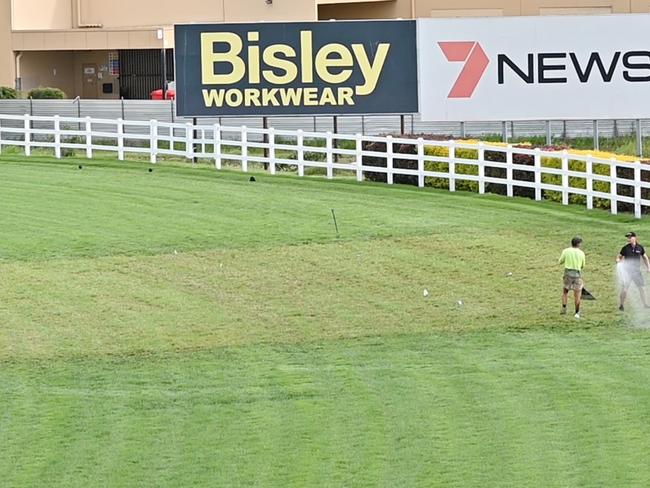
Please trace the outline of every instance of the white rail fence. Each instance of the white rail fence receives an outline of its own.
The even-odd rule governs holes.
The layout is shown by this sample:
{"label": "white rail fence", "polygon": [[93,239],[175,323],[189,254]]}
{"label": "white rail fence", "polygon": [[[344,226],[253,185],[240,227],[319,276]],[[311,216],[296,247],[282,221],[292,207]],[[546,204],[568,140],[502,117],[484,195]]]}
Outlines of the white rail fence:
{"label": "white rail fence", "polygon": [[[174,157],[194,161],[198,159],[209,160],[219,170],[225,162],[239,164],[242,171],[248,172],[250,163],[261,163],[272,174],[276,174],[280,166],[297,169],[298,176],[304,176],[306,168],[320,168],[329,180],[339,173],[354,174],[358,182],[371,175],[378,175],[390,185],[399,177],[411,177],[414,184],[423,188],[431,178],[446,181],[449,191],[455,192],[460,182],[473,182],[478,193],[484,194],[496,185],[510,198],[526,190],[531,198],[542,200],[554,193],[565,206],[579,196],[589,210],[596,206],[607,207],[615,215],[621,207],[631,210],[638,219],[650,208],[650,166],[639,161],[629,162],[570,153],[492,144],[372,136],[284,130],[184,123],[48,116],[0,115],[0,154],[9,146],[21,147],[27,157],[36,149],[51,149],[56,158],[62,158],[67,150],[81,150],[89,160],[98,152],[114,152],[122,161],[130,154],[145,155],[153,165],[162,157]],[[446,156],[432,155],[431,148],[442,148]],[[381,143],[381,151],[367,148],[370,143]],[[463,149],[471,151],[475,158],[462,158]],[[520,164],[515,161],[525,156],[533,164]],[[409,146],[407,153],[395,150],[399,146]],[[555,168],[549,161],[559,162]]]}
{"label": "white rail fence", "polygon": [[[479,138],[498,135],[505,141],[519,137],[544,137],[549,146],[555,139],[592,138],[596,149],[600,143],[599,139],[636,136],[639,155],[642,148],[642,139],[650,136],[650,120],[563,120],[542,121],[538,120],[466,122],[425,122],[416,114],[398,115],[390,114],[336,116],[336,123],[333,116],[280,116],[266,117],[267,125],[277,129],[322,132],[360,133],[374,135],[400,132],[414,134],[431,134],[461,138],[472,136]],[[22,100],[0,100],[0,113],[15,115],[53,116],[101,118],[105,119],[144,120],[155,119],[162,122],[185,123],[193,120],[177,117],[175,101],[131,100]],[[227,126],[263,127],[265,118],[258,116],[241,117],[219,117],[203,119],[202,123],[217,123]]]}

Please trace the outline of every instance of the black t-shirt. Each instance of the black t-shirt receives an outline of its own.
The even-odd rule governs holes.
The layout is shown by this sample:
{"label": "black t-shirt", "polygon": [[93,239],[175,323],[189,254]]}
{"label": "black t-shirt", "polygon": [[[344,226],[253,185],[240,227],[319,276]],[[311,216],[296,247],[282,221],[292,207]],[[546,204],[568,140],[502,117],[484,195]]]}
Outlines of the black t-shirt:
{"label": "black t-shirt", "polygon": [[630,244],[628,244],[621,249],[620,255],[624,257],[626,265],[631,268],[638,268],[640,264],[641,256],[645,255],[645,251],[643,247],[639,244],[633,246]]}

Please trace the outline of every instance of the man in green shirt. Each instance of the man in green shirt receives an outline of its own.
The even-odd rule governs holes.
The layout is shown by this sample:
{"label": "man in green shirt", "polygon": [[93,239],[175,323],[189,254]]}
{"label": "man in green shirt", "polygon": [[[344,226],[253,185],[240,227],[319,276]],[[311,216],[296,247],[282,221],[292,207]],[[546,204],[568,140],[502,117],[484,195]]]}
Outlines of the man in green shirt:
{"label": "man in green shirt", "polygon": [[579,237],[574,237],[571,242],[571,247],[563,250],[558,263],[564,266],[562,308],[561,314],[566,315],[569,290],[573,290],[575,303],[575,313],[574,318],[580,319],[580,308],[582,288],[583,288],[582,271],[585,265],[585,254],[580,248],[583,240]]}

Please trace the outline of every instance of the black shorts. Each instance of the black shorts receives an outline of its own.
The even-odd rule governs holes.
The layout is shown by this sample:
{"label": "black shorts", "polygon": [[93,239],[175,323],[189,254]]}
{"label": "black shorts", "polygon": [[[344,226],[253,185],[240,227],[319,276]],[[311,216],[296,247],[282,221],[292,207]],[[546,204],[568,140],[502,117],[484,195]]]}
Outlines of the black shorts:
{"label": "black shorts", "polygon": [[636,269],[634,270],[625,270],[622,274],[622,282],[623,286],[627,288],[633,283],[639,287],[645,287],[645,280],[640,269]]}

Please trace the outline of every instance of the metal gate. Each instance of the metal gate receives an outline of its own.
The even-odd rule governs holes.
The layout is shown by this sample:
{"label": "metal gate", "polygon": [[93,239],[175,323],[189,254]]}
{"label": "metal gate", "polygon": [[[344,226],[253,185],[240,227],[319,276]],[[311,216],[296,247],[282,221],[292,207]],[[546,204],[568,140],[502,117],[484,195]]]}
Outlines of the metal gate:
{"label": "metal gate", "polygon": [[[119,50],[120,77],[120,96],[126,99],[149,99],[150,93],[154,90],[161,88],[164,78],[168,81],[174,81],[174,55],[172,49],[166,49],[166,64],[163,66],[161,50]],[[166,73],[166,76],[163,75],[163,69]]]}

